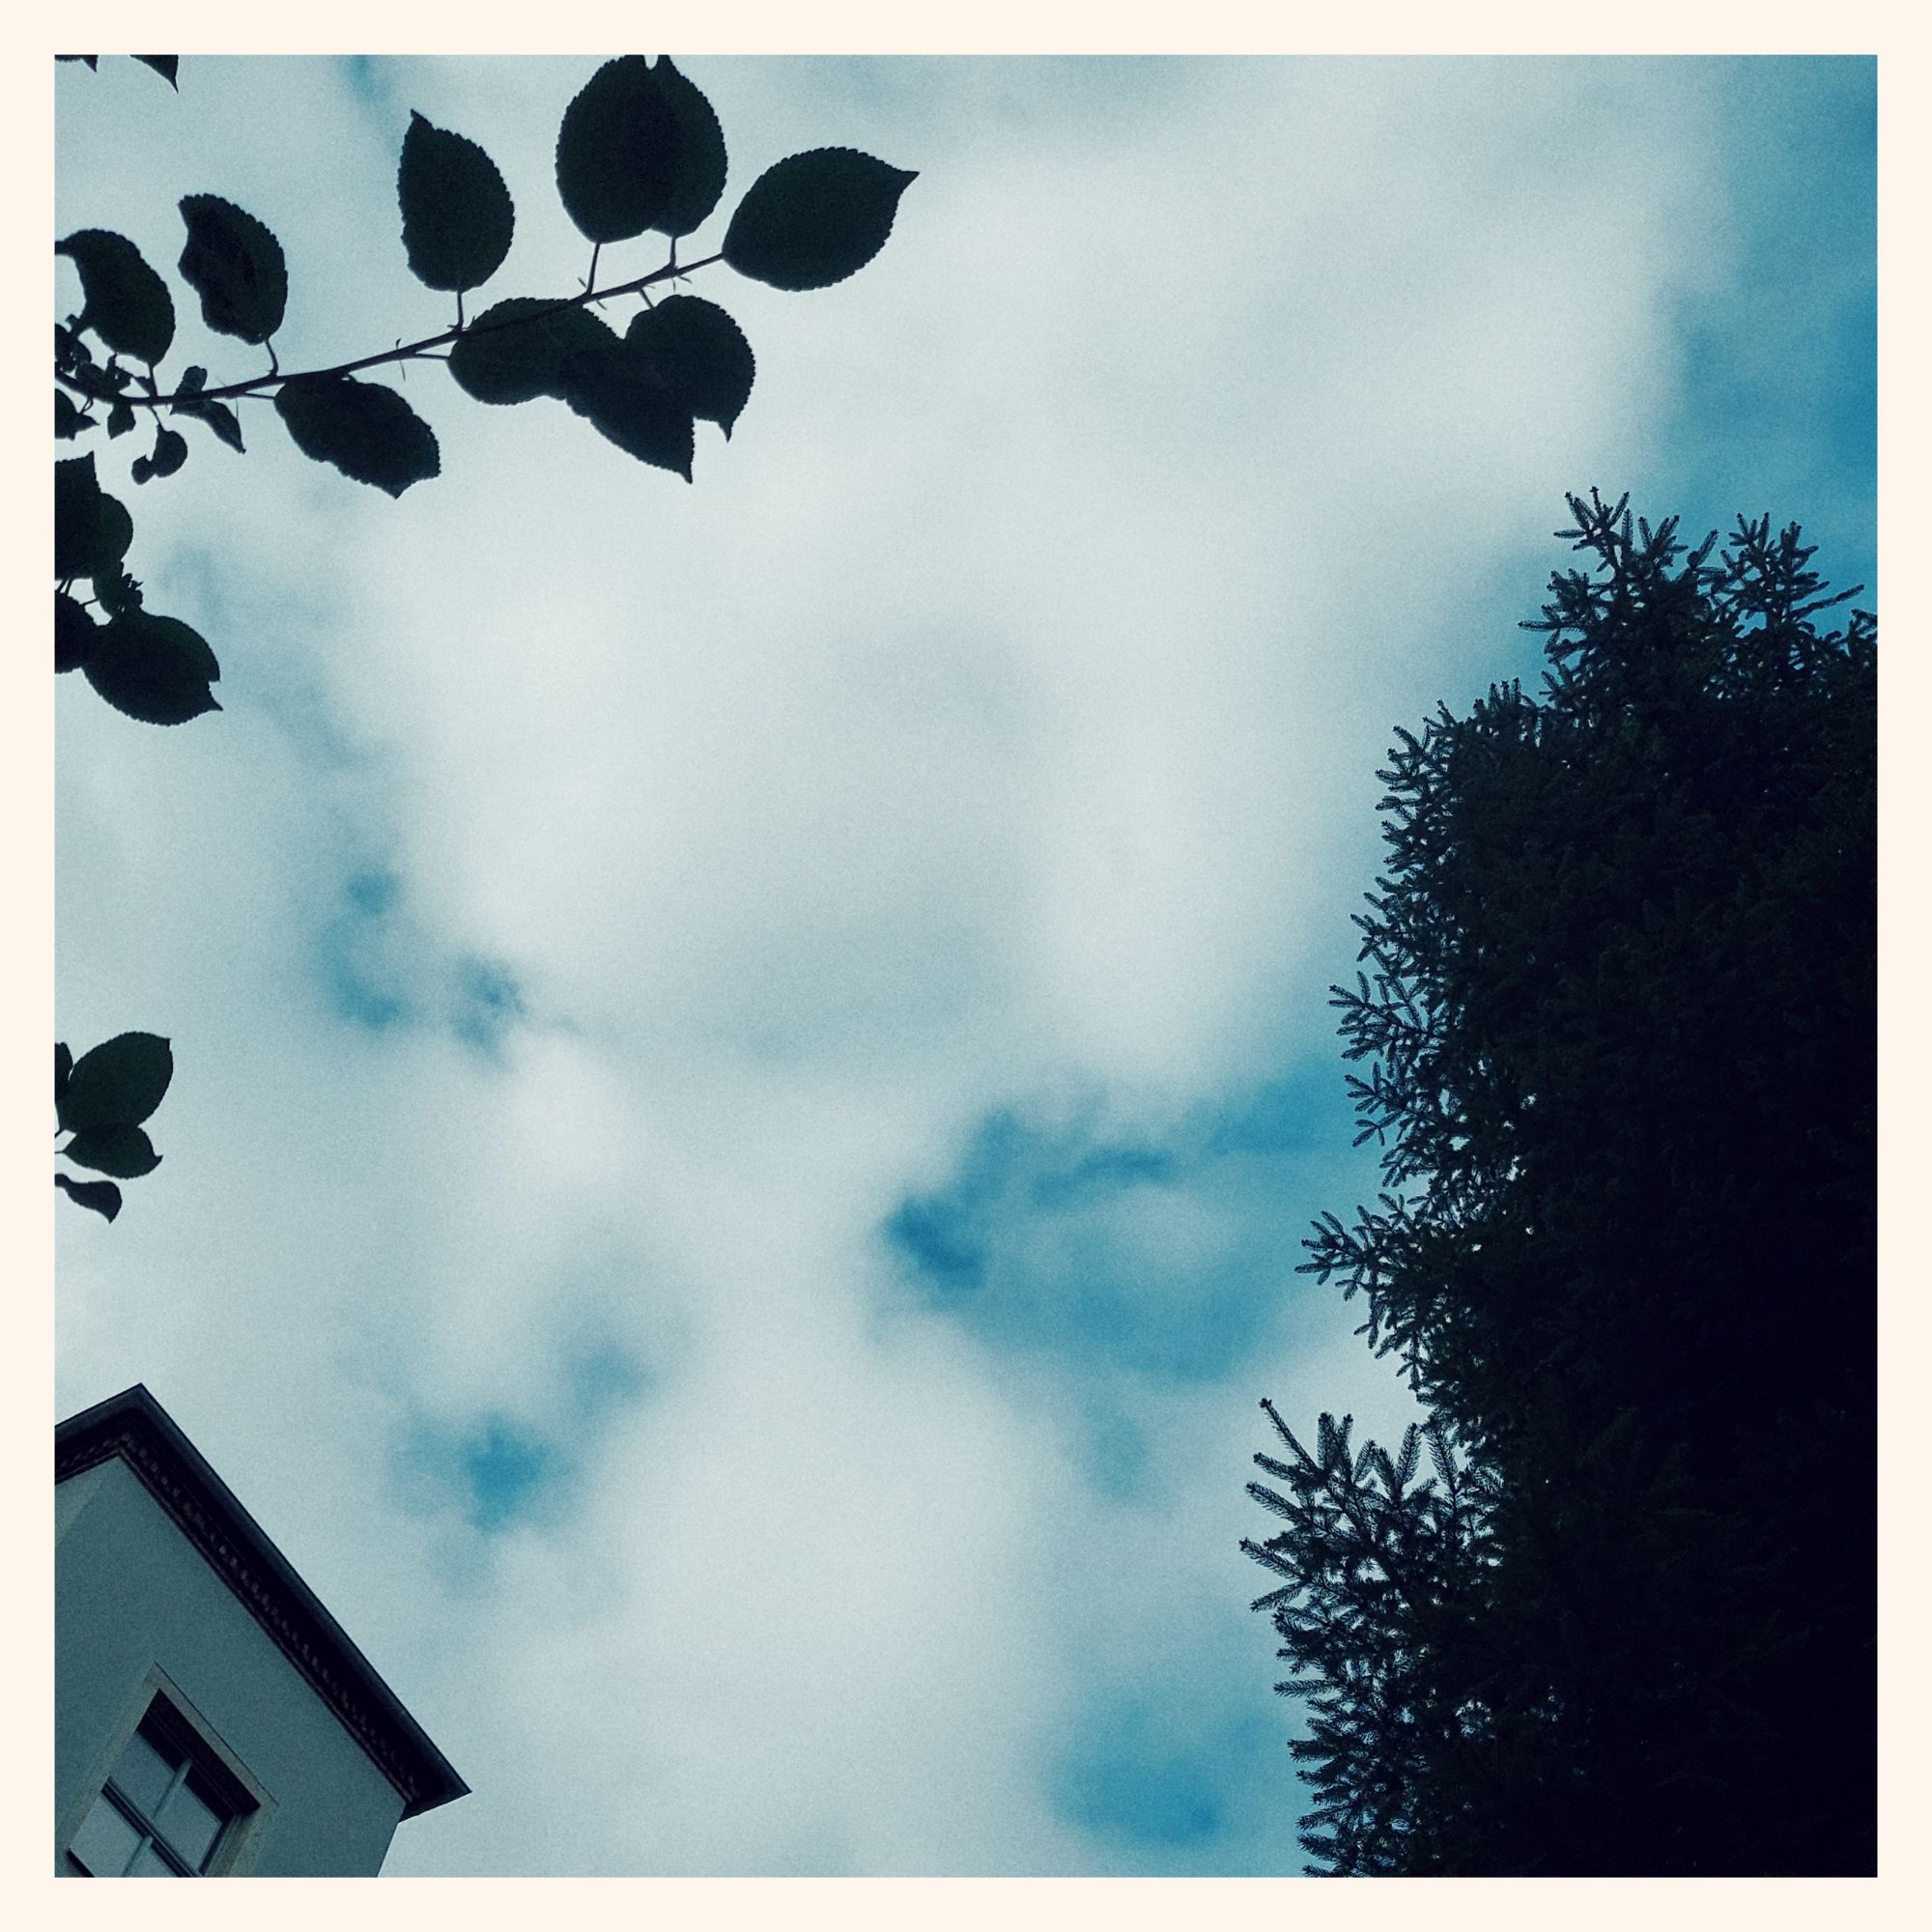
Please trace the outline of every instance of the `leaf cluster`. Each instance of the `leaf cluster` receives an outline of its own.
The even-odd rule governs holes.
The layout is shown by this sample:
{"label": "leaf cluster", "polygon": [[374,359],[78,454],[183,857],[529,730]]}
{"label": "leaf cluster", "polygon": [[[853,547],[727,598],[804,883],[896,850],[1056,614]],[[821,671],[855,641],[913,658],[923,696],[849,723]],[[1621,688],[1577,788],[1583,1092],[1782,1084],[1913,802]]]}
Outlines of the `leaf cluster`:
{"label": "leaf cluster", "polygon": [[[56,1116],[60,1134],[72,1136],[57,1152],[74,1165],[122,1179],[137,1179],[152,1172],[161,1161],[143,1126],[159,1105],[172,1079],[173,1064],[169,1040],[148,1033],[132,1032],[113,1037],[75,1060],[65,1042],[56,1043]],[[122,1204],[121,1190],[111,1181],[80,1181],[57,1170],[54,1182],[73,1200],[113,1221]]]}
{"label": "leaf cluster", "polygon": [[[211,386],[206,368],[189,365],[165,391],[156,372],[175,343],[177,311],[167,281],[124,235],[83,228],[55,244],[79,274],[83,304],[55,332],[56,439],[71,441],[101,426],[116,440],[151,414],[155,442],[130,468],[136,485],[180,472],[191,447],[172,417],[198,423],[237,454],[246,450],[236,404],[268,399],[299,452],[395,497],[441,470],[436,433],[398,390],[359,372],[427,357],[445,361],[459,389],[491,405],[558,399],[628,455],[691,479],[697,421],[715,421],[728,439],[752,393],[756,362],[741,328],[719,304],[683,293],[653,302],[649,287],[683,278],[675,244],[709,218],[724,192],[728,164],[723,129],[704,94],[667,57],[623,56],[603,64],[565,109],[556,141],[556,186],[566,213],[594,248],[582,294],[509,298],[466,320],[462,299],[504,266],[516,233],[516,209],[502,174],[478,143],[412,112],[396,176],[404,259],[421,284],[457,298],[453,328],[327,369],[283,374],[273,355],[291,291],[284,247],[268,224],[220,195],[191,192],[178,203],[185,237],[176,266],[209,330],[269,351],[268,373]],[[127,505],[99,488],[92,454],[58,466],[56,670],[81,669],[108,702],[144,723],[179,723],[217,707],[209,689],[219,673],[212,650],[185,623],[140,614],[139,589],[121,568],[133,531]],[[913,174],[846,148],[792,155],[759,176],[733,213],[716,257],[743,275],[786,290],[824,288],[852,274],[883,247]],[[665,268],[611,290],[594,288],[600,250],[654,231],[669,240]],[[645,304],[620,334],[593,309],[618,293],[638,293]],[[71,594],[78,578],[92,580],[91,599]],[[143,56],[174,81],[173,60]]]}
{"label": "leaf cluster", "polygon": [[[203,638],[185,622],[146,611],[140,584],[128,574],[123,563],[132,533],[132,520],[122,500],[99,489],[92,451],[55,464],[56,672],[79,669],[98,693],[123,714],[148,724],[178,724],[219,707],[210,688],[219,677],[218,662]],[[87,604],[71,594],[74,582],[88,579],[93,596]]]}

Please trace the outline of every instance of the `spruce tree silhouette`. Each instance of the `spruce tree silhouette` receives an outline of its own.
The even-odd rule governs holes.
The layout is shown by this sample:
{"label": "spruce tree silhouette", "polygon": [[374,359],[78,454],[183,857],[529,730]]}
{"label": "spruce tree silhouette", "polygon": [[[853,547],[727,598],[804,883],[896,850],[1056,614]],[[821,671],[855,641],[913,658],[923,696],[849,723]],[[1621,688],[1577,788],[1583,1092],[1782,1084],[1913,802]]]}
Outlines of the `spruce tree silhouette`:
{"label": "spruce tree silhouette", "polygon": [[[1694,551],[1591,493],[1563,533],[1593,564],[1552,577],[1544,695],[1496,686],[1469,713],[1401,732],[1384,778],[1388,868],[1370,898],[1356,987],[1335,989],[1363,1133],[1381,1144],[1385,1191],[1349,1226],[1330,1213],[1317,1223],[1306,1270],[1366,1300],[1371,1346],[1397,1356],[1434,1415],[1392,1458],[1323,1415],[1313,1454],[1264,1403],[1286,1450],[1249,1491],[1289,1526],[1246,1550],[1287,1580],[1264,1598],[1311,1717],[1293,1747],[1314,1790],[1302,1838],[1319,1870],[1338,1873],[1857,1874],[1876,1869],[1875,618],[1822,633],[1813,620],[1857,592],[1828,596],[1794,526],[1773,537],[1767,517]],[[1415,1481],[1424,1440],[1435,1473]]]}

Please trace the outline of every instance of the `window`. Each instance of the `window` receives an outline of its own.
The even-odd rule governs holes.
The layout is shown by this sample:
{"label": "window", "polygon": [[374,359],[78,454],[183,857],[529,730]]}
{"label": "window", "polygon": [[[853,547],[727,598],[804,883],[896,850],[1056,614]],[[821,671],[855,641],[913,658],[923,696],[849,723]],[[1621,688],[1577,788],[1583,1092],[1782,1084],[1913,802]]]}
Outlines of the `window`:
{"label": "window", "polygon": [[68,1848],[72,1876],[198,1876],[206,1873],[227,1831],[252,1804],[196,1745],[185,1721],[156,1696]]}

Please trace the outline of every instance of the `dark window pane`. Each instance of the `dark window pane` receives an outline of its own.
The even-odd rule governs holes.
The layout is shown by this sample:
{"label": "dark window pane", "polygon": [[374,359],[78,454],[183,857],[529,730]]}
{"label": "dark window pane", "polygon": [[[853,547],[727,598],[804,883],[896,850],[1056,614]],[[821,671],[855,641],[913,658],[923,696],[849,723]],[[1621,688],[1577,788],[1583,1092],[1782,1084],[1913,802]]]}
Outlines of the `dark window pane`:
{"label": "dark window pane", "polygon": [[199,1870],[213,1847],[224,1817],[209,1804],[205,1787],[197,1791],[202,1781],[190,1771],[188,1777],[168,1796],[158,1814],[158,1824],[169,1844],[194,1870]]}
{"label": "dark window pane", "polygon": [[93,1877],[123,1875],[141,1836],[105,1796],[98,1798],[72,1841],[70,1852]]}
{"label": "dark window pane", "polygon": [[178,1755],[164,1754],[164,1747],[157,1748],[156,1740],[138,1731],[131,1740],[111,1773],[111,1782],[141,1810],[151,1816],[165,1793],[180,1760]]}

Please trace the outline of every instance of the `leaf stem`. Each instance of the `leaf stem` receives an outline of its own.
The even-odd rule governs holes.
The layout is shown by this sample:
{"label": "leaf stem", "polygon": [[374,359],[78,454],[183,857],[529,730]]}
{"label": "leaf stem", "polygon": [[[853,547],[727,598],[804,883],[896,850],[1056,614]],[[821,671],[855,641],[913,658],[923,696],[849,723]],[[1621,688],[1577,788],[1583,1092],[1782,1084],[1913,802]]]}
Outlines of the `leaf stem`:
{"label": "leaf stem", "polygon": [[[208,401],[262,397],[266,386],[294,381],[346,377],[365,369],[413,359],[437,359],[428,353],[447,346],[462,336],[526,324],[538,318],[526,315],[491,324],[470,323],[466,328],[451,328],[413,343],[324,368],[284,374],[277,369],[249,380],[224,385],[150,397],[122,398],[136,407],[166,408],[184,400]],[[556,298],[538,315],[583,306],[642,290],[723,260],[722,253],[677,267],[668,267],[625,283]]]}

